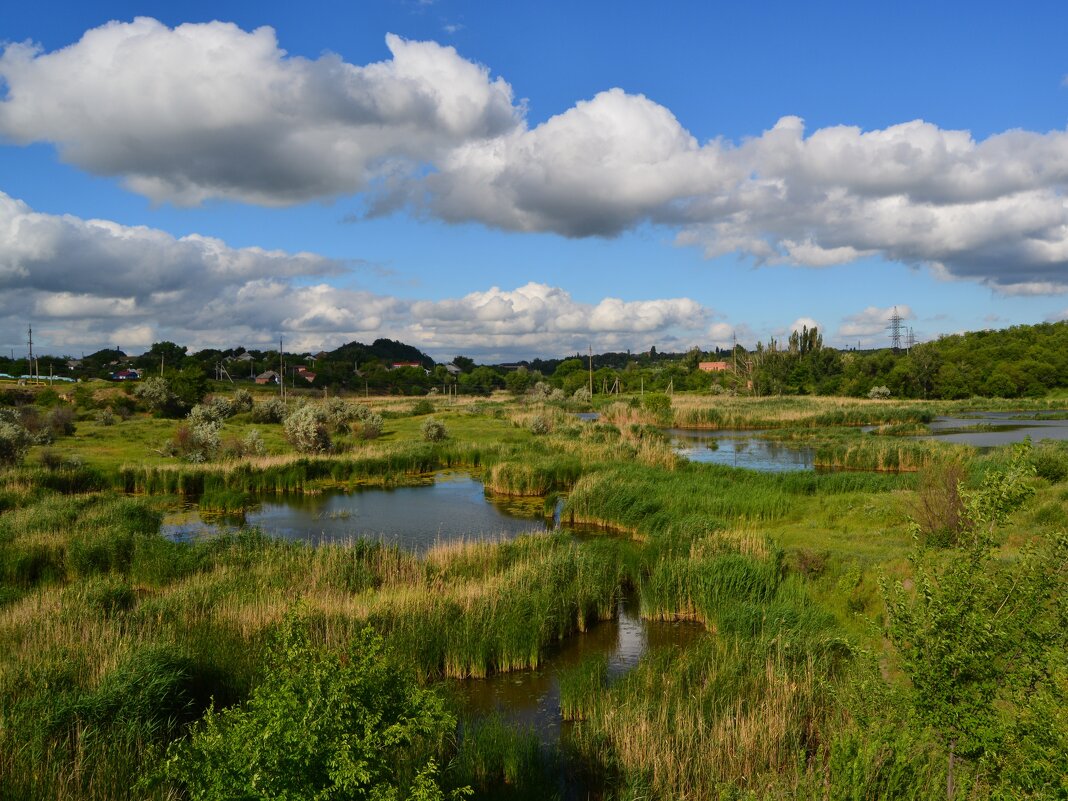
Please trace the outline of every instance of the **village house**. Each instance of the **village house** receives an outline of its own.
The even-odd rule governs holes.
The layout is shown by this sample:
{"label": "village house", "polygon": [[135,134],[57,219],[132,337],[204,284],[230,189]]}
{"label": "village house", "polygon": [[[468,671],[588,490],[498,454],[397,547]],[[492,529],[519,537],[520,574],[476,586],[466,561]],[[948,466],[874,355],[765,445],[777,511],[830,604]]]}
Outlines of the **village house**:
{"label": "village house", "polygon": [[697,367],[700,371],[712,373],[713,372],[723,372],[728,370],[730,365],[725,361],[712,361],[708,362],[700,362]]}
{"label": "village house", "polygon": [[279,378],[277,373],[271,369],[255,377],[255,383],[263,385],[268,384],[275,384],[279,383]]}

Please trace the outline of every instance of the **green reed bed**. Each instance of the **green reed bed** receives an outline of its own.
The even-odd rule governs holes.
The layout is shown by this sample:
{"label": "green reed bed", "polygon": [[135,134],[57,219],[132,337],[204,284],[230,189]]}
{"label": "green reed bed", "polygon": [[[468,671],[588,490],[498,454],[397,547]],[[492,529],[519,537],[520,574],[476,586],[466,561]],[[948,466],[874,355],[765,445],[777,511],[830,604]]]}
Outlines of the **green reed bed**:
{"label": "green reed bed", "polygon": [[558,674],[561,714],[564,720],[577,721],[586,719],[593,707],[600,699],[608,684],[608,657],[603,654],[595,654],[585,658],[576,665]]}
{"label": "green reed bed", "polygon": [[975,452],[973,448],[926,440],[904,440],[892,438],[867,436],[823,445],[817,448],[814,463],[818,468],[888,472],[912,472],[920,470],[934,462],[952,455],[958,458],[968,458]]}
{"label": "green reed bed", "polygon": [[518,459],[498,462],[489,467],[484,478],[484,483],[487,489],[500,494],[523,496],[543,496],[553,492],[565,491],[574,486],[583,469],[578,457],[565,455],[549,455],[539,457]]}
{"label": "green reed bed", "polygon": [[444,587],[439,591],[405,595],[393,600],[387,599],[370,612],[369,621],[429,676],[482,677],[494,672],[538,667],[546,647],[573,633],[583,631],[597,621],[612,618],[621,590],[622,573],[620,561],[607,549],[584,549],[556,538],[530,538],[530,553],[490,577]]}
{"label": "green reed bed", "polygon": [[486,458],[492,459],[500,449],[493,446],[485,448],[459,443],[410,444],[363,456],[280,458],[274,457],[252,462],[169,466],[125,465],[118,471],[117,488],[133,493],[197,496],[210,492],[237,491],[249,493],[287,493],[308,491],[328,486],[351,486],[370,483],[387,484],[451,467],[479,467]]}
{"label": "green reed bed", "polygon": [[478,721],[467,721],[462,724],[457,752],[451,761],[446,778],[453,787],[469,786],[474,790],[472,798],[496,801],[549,801],[560,796],[560,773],[562,766],[562,756],[553,750],[543,748],[535,732],[529,729],[517,728],[495,715]]}
{"label": "green reed bed", "polygon": [[673,405],[673,423],[676,427],[714,429],[748,429],[794,427],[825,427],[832,426],[855,427],[869,425],[929,423],[934,414],[930,407],[913,403],[906,404],[882,401],[847,401],[829,398],[747,398],[710,400],[693,397],[680,397]]}
{"label": "green reed bed", "polygon": [[[586,719],[576,731],[574,742],[587,759],[620,776],[623,792],[642,797],[681,799],[734,798],[740,788],[763,788],[760,796],[791,797],[804,787],[822,788],[822,756],[842,717],[833,690],[849,657],[830,619],[808,612],[809,600],[791,590],[769,591],[770,582],[755,581],[751,586],[751,599],[740,604],[761,607],[760,615],[729,613],[730,599],[717,610],[718,634],[700,639],[685,650],[665,650],[646,657],[630,674],[604,692],[600,703],[586,703]],[[758,621],[755,627],[722,626],[723,620],[741,616]]]}
{"label": "green reed bed", "polygon": [[791,502],[780,481],[773,476],[716,465],[686,464],[671,472],[636,464],[605,466],[588,473],[577,482],[566,503],[562,516],[572,521],[620,529],[644,536],[651,536],[678,526],[681,520],[714,521],[744,520],[761,521],[781,518],[789,512]]}

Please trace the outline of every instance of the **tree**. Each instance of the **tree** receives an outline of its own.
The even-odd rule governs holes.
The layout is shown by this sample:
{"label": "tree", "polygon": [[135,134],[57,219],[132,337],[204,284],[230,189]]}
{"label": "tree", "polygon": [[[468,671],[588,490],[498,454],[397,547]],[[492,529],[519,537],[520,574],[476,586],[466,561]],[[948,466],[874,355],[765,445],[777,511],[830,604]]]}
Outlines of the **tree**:
{"label": "tree", "polygon": [[[993,530],[1032,493],[1028,444],[1018,449],[1008,469],[989,473],[978,490],[961,490],[967,523],[962,546],[948,553],[918,550],[913,556],[915,593],[907,592],[900,582],[891,589],[883,579],[881,587],[887,611],[887,634],[900,655],[902,669],[910,680],[913,712],[937,736],[946,752],[948,800],[955,798],[958,760],[968,760],[986,768],[994,780],[1002,774],[998,762],[1006,758],[1006,738],[1049,744],[1048,734],[1041,733],[1042,716],[1025,712],[1029,706],[1064,694],[1055,673],[1065,646],[1063,598],[1068,570],[1068,541],[1063,537],[1027,550],[1014,561],[998,561],[993,545]],[[1037,719],[1039,730],[1021,731]],[[1046,749],[1055,755],[1057,746]],[[1011,781],[1012,771],[1003,772]],[[1008,788],[1009,795],[1021,790]]]}
{"label": "tree", "polygon": [[226,799],[289,799],[293,801],[408,798],[412,801],[434,801],[445,797],[437,782],[437,766],[433,756],[456,723],[438,695],[420,685],[390,658],[380,637],[367,628],[357,634],[343,653],[313,644],[306,617],[299,609],[287,616],[269,649],[264,677],[245,704],[220,711],[210,708],[188,738],[170,747],[163,775],[195,801]]}
{"label": "tree", "polygon": [[475,363],[473,359],[460,355],[456,355],[451,362],[463,372],[467,373],[471,372],[475,367]]}
{"label": "tree", "polygon": [[208,377],[198,365],[189,365],[169,376],[170,387],[175,397],[179,412],[190,409],[197,404],[206,396],[208,389]]}

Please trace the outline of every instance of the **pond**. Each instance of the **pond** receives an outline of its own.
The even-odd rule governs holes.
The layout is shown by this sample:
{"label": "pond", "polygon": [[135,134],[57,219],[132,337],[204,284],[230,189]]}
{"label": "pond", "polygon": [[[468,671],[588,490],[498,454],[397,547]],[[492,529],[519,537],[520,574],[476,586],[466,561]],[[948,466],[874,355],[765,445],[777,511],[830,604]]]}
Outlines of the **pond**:
{"label": "pond", "polygon": [[557,746],[566,725],[560,713],[559,673],[593,656],[606,656],[608,660],[608,676],[610,685],[631,670],[647,652],[676,647],[683,648],[706,631],[700,624],[686,621],[649,621],[639,618],[636,600],[631,599],[619,603],[616,619],[600,622],[584,633],[568,637],[553,649],[538,669],[495,674],[483,679],[457,680],[453,685],[467,709],[475,719],[497,714],[506,721],[532,730],[544,746]]}
{"label": "pond", "polygon": [[553,524],[544,517],[543,499],[517,498],[487,495],[481,482],[464,473],[444,472],[435,474],[433,482],[417,486],[390,488],[368,488],[356,490],[265,497],[257,507],[237,516],[213,514],[193,509],[164,517],[161,534],[177,540],[186,540],[246,528],[256,528],[271,536],[314,543],[345,541],[356,538],[375,539],[419,552],[424,551],[441,541],[470,538],[510,539],[523,534],[544,531]]}
{"label": "pond", "polygon": [[749,430],[708,430],[672,428],[664,430],[677,453],[692,461],[719,464],[766,472],[780,472],[804,470],[813,470],[816,452],[814,448],[805,446],[787,446],[779,442],[763,439],[758,436],[762,432]]}
{"label": "pond", "polygon": [[980,448],[988,448],[1020,442],[1029,437],[1036,442],[1045,439],[1068,441],[1068,419],[1055,419],[1065,415],[1065,411],[1038,412],[985,412],[952,417],[939,417],[930,423],[931,435],[926,438],[952,443],[969,445]]}

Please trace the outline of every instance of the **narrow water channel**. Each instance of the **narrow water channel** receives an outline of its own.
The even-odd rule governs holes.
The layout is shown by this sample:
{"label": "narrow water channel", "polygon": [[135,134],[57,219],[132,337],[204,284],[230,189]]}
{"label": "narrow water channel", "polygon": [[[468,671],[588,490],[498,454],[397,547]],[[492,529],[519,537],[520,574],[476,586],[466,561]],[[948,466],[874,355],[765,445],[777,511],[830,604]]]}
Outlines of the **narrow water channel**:
{"label": "narrow water channel", "polygon": [[686,621],[650,621],[640,619],[636,601],[620,601],[616,619],[598,623],[586,632],[569,637],[552,649],[539,669],[495,674],[483,679],[456,680],[453,685],[471,716],[481,718],[496,714],[509,723],[535,732],[543,746],[556,747],[567,724],[563,721],[560,710],[559,674],[593,656],[607,656],[609,683],[614,682],[634,668],[644,654],[670,648],[684,648],[705,630],[700,624]]}

